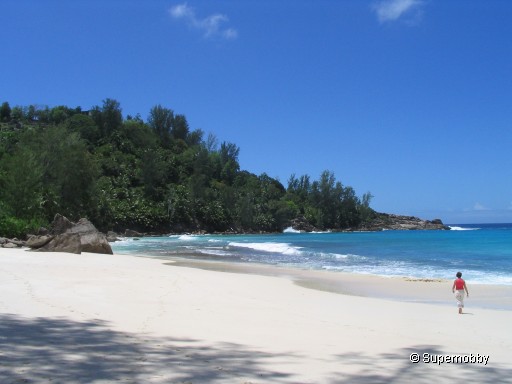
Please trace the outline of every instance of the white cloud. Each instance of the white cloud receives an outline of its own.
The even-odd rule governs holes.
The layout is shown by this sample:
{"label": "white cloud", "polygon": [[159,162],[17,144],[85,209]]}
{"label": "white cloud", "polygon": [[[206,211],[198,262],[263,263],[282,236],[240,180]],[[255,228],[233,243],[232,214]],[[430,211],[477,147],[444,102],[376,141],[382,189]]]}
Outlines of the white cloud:
{"label": "white cloud", "polygon": [[170,14],[175,18],[194,18],[194,14],[192,9],[185,3],[183,4],[177,5],[169,9]]}
{"label": "white cloud", "polygon": [[376,13],[378,18],[381,23],[395,21],[406,15],[410,17],[409,21],[417,20],[417,19],[421,14],[421,7],[423,4],[423,0],[383,0],[373,4],[372,8]]}
{"label": "white cloud", "polygon": [[172,18],[184,20],[189,26],[202,32],[204,37],[208,38],[217,37],[228,39],[235,39],[238,35],[236,29],[230,28],[222,28],[222,24],[228,22],[229,18],[225,15],[217,13],[210,15],[204,18],[198,18],[193,8],[189,7],[187,3],[176,5],[170,8],[169,12]]}
{"label": "white cloud", "polygon": [[473,210],[478,211],[484,211],[489,210],[488,208],[481,204],[477,202],[477,203],[474,204],[473,209]]}
{"label": "white cloud", "polygon": [[473,206],[464,208],[463,211],[467,212],[486,211],[492,210],[491,209],[484,205],[478,202],[475,202]]}

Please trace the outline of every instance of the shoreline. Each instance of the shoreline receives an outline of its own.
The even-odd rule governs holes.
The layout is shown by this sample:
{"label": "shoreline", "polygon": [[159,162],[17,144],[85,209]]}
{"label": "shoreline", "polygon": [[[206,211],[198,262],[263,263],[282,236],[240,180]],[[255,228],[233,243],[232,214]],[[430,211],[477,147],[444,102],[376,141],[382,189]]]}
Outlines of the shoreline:
{"label": "shoreline", "polygon": [[[301,287],[332,293],[354,296],[367,297],[405,302],[410,302],[454,306],[455,302],[451,290],[452,280],[397,277],[391,277],[335,271],[306,269],[254,263],[242,262],[244,263],[212,260],[195,260],[191,258],[177,257],[164,258],[147,255],[132,255],[138,257],[156,258],[167,262],[163,263],[169,266],[195,268],[204,270],[229,273],[250,274],[283,278],[290,280],[295,284]],[[465,300],[471,307],[512,311],[512,286],[488,284],[472,284],[468,281],[468,286],[470,290],[470,297]]]}
{"label": "shoreline", "polygon": [[[366,297],[304,288],[293,281],[313,279],[310,274],[295,276],[281,269],[277,276],[238,272],[208,270],[182,265],[168,265],[161,259],[119,254],[74,254],[31,252],[19,249],[0,249],[0,375],[7,383],[22,382],[110,383],[116,382],[175,383],[325,383],[330,384],[391,382],[396,383],[423,382],[451,383],[456,380],[481,383],[510,382],[512,370],[509,353],[512,348],[512,335],[509,331],[512,311],[477,308],[469,298],[465,315],[458,315],[454,300],[451,305],[385,299],[376,297],[379,290],[410,287],[415,296],[432,292],[433,283],[397,281],[386,282],[386,278],[372,278],[371,293]],[[488,356],[487,362],[469,362],[465,364],[440,364],[427,361],[410,362],[413,354],[421,356]],[[370,280],[364,276],[343,282],[359,289],[357,281],[365,288]]]}
{"label": "shoreline", "polygon": [[[111,245],[115,252],[131,254],[138,253],[156,257],[175,257],[210,261],[247,262],[288,267],[381,276],[388,278],[398,278],[405,277],[429,279],[454,279],[456,271],[461,268],[465,278],[471,285],[500,286],[512,286],[511,260],[500,253],[499,247],[509,247],[508,232],[490,231],[455,231],[451,233],[420,231],[390,231],[386,233],[358,234],[284,234],[280,236],[255,235],[249,236],[183,235],[175,235],[166,237],[136,241],[127,238]],[[487,248],[485,244],[496,244]]]}

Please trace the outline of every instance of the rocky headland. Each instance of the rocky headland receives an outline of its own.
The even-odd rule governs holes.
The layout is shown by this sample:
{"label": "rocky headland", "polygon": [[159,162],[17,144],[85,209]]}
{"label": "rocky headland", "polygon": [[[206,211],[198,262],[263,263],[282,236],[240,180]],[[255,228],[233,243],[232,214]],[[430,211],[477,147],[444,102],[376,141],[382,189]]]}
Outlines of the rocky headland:
{"label": "rocky headland", "polygon": [[416,217],[382,213],[376,213],[376,217],[367,225],[362,227],[361,229],[370,231],[391,230],[450,230],[450,228],[443,223],[441,219],[425,220]]}
{"label": "rocky headland", "polygon": [[[374,217],[373,217],[361,226],[341,230],[345,232],[354,231],[372,231],[395,230],[450,230],[450,227],[446,226],[440,219],[428,220],[424,220],[417,217],[374,212]],[[290,226],[295,230],[303,232],[313,232],[322,231],[311,224],[302,216],[291,221]]]}
{"label": "rocky headland", "polygon": [[[127,229],[120,234],[109,231],[106,235],[96,229],[90,221],[84,218],[75,223],[71,222],[64,216],[57,214],[49,230],[42,228],[36,235],[27,235],[27,240],[11,239],[0,237],[0,246],[5,248],[28,247],[34,250],[41,251],[69,252],[74,253],[88,252],[95,253],[113,253],[109,243],[118,240],[118,237],[139,237],[160,235],[155,233],[148,234]],[[426,220],[417,217],[375,212],[374,217],[363,225],[353,228],[343,229],[347,232],[360,231],[405,230],[451,230],[440,219]],[[302,216],[292,219],[289,226],[298,232],[321,232],[322,230],[315,227]],[[229,234],[239,233],[232,230]],[[196,233],[204,233],[203,230]]]}

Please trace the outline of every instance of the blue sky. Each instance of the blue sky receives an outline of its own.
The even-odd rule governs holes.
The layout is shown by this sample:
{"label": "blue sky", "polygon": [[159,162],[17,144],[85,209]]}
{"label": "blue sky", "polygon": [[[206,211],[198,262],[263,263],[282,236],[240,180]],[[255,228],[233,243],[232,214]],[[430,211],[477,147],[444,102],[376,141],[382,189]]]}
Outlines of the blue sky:
{"label": "blue sky", "polygon": [[446,223],[512,222],[512,3],[508,0],[345,0],[286,1],[272,0],[202,0],[174,1],[152,0],[3,0],[0,9],[0,30],[3,42],[0,57],[0,102],[7,101],[12,105],[65,105],[87,109],[110,97],[120,102],[125,116],[139,113],[145,121],[152,106],[160,104],[186,116],[192,129],[200,129],[239,146],[241,169],[278,178],[286,186],[290,174],[307,174],[316,180],[323,170],[331,170],[342,183],[353,187],[359,196],[368,191],[375,195],[371,205],[377,211],[418,216],[427,219],[440,218]]}

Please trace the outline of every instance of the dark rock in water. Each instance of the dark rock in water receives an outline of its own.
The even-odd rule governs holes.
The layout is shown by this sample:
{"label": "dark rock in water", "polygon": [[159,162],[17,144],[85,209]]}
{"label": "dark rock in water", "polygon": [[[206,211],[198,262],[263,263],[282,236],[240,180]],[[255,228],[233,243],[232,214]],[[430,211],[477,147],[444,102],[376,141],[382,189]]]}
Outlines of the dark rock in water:
{"label": "dark rock in water", "polygon": [[43,252],[62,252],[80,254],[82,250],[81,240],[81,236],[77,233],[65,233],[54,236],[48,243],[43,246],[35,250]]}
{"label": "dark rock in water", "polygon": [[108,242],[112,242],[119,241],[118,235],[114,232],[112,231],[108,231],[107,234],[107,240]]}
{"label": "dark rock in water", "polygon": [[[51,236],[32,236],[26,244],[30,247],[42,251],[67,252],[76,253],[87,252],[109,254],[113,253],[105,235],[97,230],[93,224],[89,220],[82,218],[76,223],[71,222],[64,216],[57,214],[51,226]],[[79,244],[77,245],[76,239],[78,239]]]}
{"label": "dark rock in water", "polygon": [[141,237],[145,236],[143,234],[133,230],[127,229],[126,228],[124,235],[124,236],[129,237]]}

